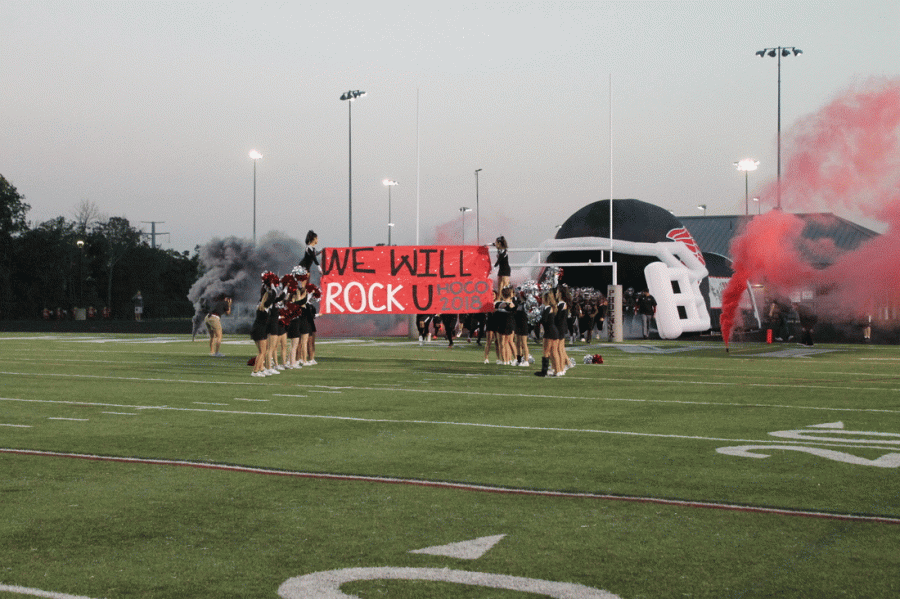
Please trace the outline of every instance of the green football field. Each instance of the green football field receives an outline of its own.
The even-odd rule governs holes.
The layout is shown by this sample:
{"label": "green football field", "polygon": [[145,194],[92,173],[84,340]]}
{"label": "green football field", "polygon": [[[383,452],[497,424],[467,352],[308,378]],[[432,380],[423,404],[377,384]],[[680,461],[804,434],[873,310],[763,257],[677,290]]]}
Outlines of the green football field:
{"label": "green football field", "polygon": [[[900,596],[900,349],[894,346],[733,344],[729,353],[717,342],[634,342],[570,346],[578,366],[559,378],[535,378],[533,369],[483,363],[482,348],[462,342],[454,348],[395,339],[319,340],[316,366],[255,379],[245,361],[256,352],[249,340],[226,336],[222,359],[209,357],[207,344],[182,336],[1,334],[0,356],[0,599],[25,597],[90,598],[488,598],[888,598]],[[603,354],[603,365],[582,365],[584,354]]]}

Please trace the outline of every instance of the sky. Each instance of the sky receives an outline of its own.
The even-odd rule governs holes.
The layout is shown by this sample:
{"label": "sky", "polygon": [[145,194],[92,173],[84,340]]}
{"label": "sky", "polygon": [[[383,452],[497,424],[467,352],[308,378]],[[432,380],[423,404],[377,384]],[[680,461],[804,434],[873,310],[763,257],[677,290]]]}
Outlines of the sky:
{"label": "sky", "polygon": [[[502,233],[513,247],[531,247],[555,234],[555,227],[586,204],[610,197],[639,199],[693,217],[704,203],[710,216],[745,213],[745,177],[733,164],[746,157],[761,162],[747,177],[751,198],[777,177],[778,60],[754,52],[777,46],[800,48],[802,54],[781,59],[782,134],[852,87],[872,78],[896,78],[900,72],[900,4],[894,0],[759,2],[288,2],[0,1],[0,172],[25,196],[32,225],[60,216],[72,219],[80,202],[90,201],[106,216],[123,216],[147,232],[155,221],[159,246],[184,252],[215,238],[253,237],[254,149],[264,156],[256,162],[256,237],[275,231],[300,239],[313,228],[326,248],[347,246],[351,146],[353,246],[387,242],[389,221],[394,245],[432,244],[443,230],[443,242],[488,243]],[[848,207],[837,214],[878,230],[881,225]],[[352,103],[339,100],[349,89],[368,93]]]}

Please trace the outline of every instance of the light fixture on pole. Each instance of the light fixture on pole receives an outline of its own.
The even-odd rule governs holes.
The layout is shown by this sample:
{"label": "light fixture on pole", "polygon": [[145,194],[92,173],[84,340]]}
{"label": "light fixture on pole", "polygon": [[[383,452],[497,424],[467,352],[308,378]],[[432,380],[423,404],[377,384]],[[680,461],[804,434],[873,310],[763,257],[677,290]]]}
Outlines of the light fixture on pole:
{"label": "light fixture on pole", "polygon": [[706,204],[701,204],[696,207],[703,212],[703,216],[706,216],[707,206]]}
{"label": "light fixture on pole", "polygon": [[761,205],[760,198],[756,197],[755,196],[752,200],[757,204],[758,210],[758,215],[761,214]]}
{"label": "light fixture on pole", "polygon": [[743,171],[745,174],[745,216],[749,215],[749,197],[748,172],[757,170],[759,163],[759,161],[747,158],[733,163],[739,171]]}
{"label": "light fixture on pole", "polygon": [[394,224],[391,217],[391,187],[398,185],[397,181],[389,179],[384,179],[383,184],[388,187],[389,196],[388,207],[388,240],[387,245],[390,246],[391,244],[391,229],[393,228]]}
{"label": "light fixture on pole", "polygon": [[256,163],[258,159],[262,158],[262,154],[254,149],[249,152],[249,156],[253,161],[253,244],[256,245]]}
{"label": "light fixture on pole", "polygon": [[459,210],[462,214],[462,244],[465,245],[465,213],[473,210],[468,207],[460,207]]}
{"label": "light fixture on pole", "polygon": [[766,48],[754,53],[758,56],[763,57],[767,56],[772,57],[777,57],[778,65],[778,105],[777,128],[777,193],[776,208],[781,209],[781,57],[786,57],[791,55],[796,56],[802,53],[802,50],[794,47],[777,47],[775,48]]}
{"label": "light fixture on pole", "polygon": [[352,103],[355,99],[366,95],[366,92],[357,90],[350,90],[341,95],[340,100],[344,101],[348,101],[348,246],[352,248]]}
{"label": "light fixture on pole", "polygon": [[480,246],[480,215],[479,192],[479,177],[478,173],[483,169],[480,168],[475,170],[476,184],[476,244]]}

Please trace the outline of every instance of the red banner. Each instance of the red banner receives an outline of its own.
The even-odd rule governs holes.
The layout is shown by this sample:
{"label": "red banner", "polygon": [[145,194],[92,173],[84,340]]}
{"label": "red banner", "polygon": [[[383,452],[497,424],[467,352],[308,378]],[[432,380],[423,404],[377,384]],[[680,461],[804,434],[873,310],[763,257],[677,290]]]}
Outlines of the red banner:
{"label": "red banner", "polygon": [[489,312],[493,310],[493,283],[490,278],[491,264],[487,246],[375,246],[377,247],[329,248],[324,250],[320,259],[322,269],[320,314],[377,314],[460,313]]}

